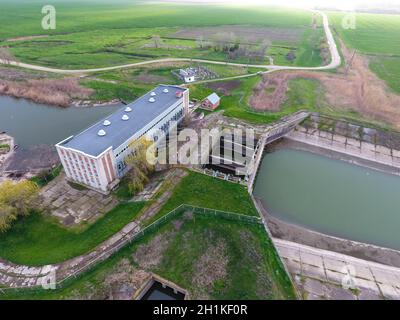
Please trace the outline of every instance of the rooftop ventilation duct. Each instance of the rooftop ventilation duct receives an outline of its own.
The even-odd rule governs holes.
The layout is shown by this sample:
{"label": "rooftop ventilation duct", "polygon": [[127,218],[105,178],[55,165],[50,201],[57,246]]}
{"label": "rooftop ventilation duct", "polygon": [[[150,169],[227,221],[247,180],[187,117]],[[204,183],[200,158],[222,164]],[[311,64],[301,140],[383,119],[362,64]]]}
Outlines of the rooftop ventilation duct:
{"label": "rooftop ventilation duct", "polygon": [[154,103],[155,101],[155,99],[154,98],[150,98],[149,101],[149,102]]}
{"label": "rooftop ventilation duct", "polygon": [[124,114],[121,119],[125,121],[128,120],[129,120],[129,116],[125,114]]}
{"label": "rooftop ventilation duct", "polygon": [[156,93],[154,91],[149,94],[152,96],[156,96]]}
{"label": "rooftop ventilation duct", "polygon": [[106,134],[106,132],[102,129],[100,130],[99,130],[97,134],[99,135],[97,136],[105,136]]}
{"label": "rooftop ventilation duct", "polygon": [[128,105],[125,109],[125,112],[131,112],[132,110]]}
{"label": "rooftop ventilation duct", "polygon": [[166,87],[164,90],[163,88],[163,93],[168,93],[169,91]]}
{"label": "rooftop ventilation duct", "polygon": [[108,126],[112,124],[111,123],[109,120],[104,120],[103,124],[104,126]]}

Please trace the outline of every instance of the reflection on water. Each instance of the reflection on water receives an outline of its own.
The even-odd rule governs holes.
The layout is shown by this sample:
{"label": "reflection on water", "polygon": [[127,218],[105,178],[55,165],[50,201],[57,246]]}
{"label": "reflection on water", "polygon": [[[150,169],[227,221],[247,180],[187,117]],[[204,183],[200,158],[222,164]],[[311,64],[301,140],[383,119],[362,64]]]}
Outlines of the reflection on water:
{"label": "reflection on water", "polygon": [[16,99],[5,96],[0,96],[0,132],[5,131],[15,138],[17,144],[23,147],[40,144],[54,144],[70,136],[76,134],[95,122],[105,117],[109,114],[116,110],[118,106],[79,108],[74,107],[66,108],[57,107],[38,104],[24,99]]}

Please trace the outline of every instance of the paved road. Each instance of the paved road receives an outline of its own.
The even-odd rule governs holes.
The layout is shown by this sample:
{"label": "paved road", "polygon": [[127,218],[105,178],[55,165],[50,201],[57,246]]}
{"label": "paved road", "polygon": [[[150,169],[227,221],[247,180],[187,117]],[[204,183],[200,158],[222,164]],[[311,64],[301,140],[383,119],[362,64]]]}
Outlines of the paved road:
{"label": "paved road", "polygon": [[[393,267],[352,257],[347,255],[320,249],[280,239],[274,238],[273,241],[280,255],[293,277],[298,286],[303,292],[306,299],[356,299],[361,300],[374,299],[400,299],[400,268]],[[354,285],[355,290],[350,290],[342,286],[350,283],[350,279]]]}
{"label": "paved road", "polygon": [[[178,62],[187,61],[223,65],[245,67],[252,67],[264,69],[269,69],[263,73],[279,70],[322,70],[333,69],[337,67],[341,64],[341,58],[331,31],[329,27],[329,23],[327,15],[321,11],[313,10],[313,12],[319,13],[323,19],[323,25],[330,50],[331,56],[331,61],[328,65],[317,67],[299,67],[289,66],[267,65],[261,65],[225,62],[201,59],[181,58],[173,58],[159,59],[128,64],[108,67],[88,69],[77,69],[73,70],[53,68],[13,61],[7,61],[0,59],[0,64],[7,64],[33,70],[65,74],[82,74],[102,71],[106,71],[134,67],[158,63],[169,62]],[[256,75],[258,73],[247,75],[228,78],[231,79]]]}

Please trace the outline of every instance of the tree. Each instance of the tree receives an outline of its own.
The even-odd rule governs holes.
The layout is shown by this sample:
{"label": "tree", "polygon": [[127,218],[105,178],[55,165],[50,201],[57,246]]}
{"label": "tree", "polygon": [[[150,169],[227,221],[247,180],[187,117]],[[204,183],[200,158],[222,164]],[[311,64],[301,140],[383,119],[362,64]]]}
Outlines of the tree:
{"label": "tree", "polygon": [[24,216],[29,214],[33,208],[33,204],[37,198],[39,189],[35,183],[27,180],[22,180],[24,181],[16,182],[6,181],[0,184],[0,232],[3,232],[9,229],[13,221],[17,219],[18,216]]}
{"label": "tree", "polygon": [[16,59],[14,55],[10,52],[8,47],[0,47],[0,60],[3,60],[5,64],[10,64],[11,61],[16,61]]}
{"label": "tree", "polygon": [[125,161],[127,165],[131,167],[131,169],[128,175],[129,180],[128,185],[130,193],[135,193],[139,192],[143,190],[144,186],[149,180],[149,176],[154,170],[154,154],[152,150],[153,148],[153,142],[143,137],[133,142],[130,146],[133,151],[132,154],[127,157]]}
{"label": "tree", "polygon": [[161,37],[158,35],[154,35],[152,38],[153,44],[154,42],[154,47],[157,48],[159,48],[161,44]]}

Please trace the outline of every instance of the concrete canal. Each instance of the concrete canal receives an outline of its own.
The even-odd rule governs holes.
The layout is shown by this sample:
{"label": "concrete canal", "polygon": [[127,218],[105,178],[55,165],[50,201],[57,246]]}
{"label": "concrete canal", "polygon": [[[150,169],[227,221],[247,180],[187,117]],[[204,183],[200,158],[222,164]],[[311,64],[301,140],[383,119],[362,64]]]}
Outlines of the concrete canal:
{"label": "concrete canal", "polygon": [[116,106],[87,107],[83,108],[73,107],[65,108],[50,106],[39,104],[23,99],[16,99],[2,95],[0,98],[0,131],[5,131],[15,138],[15,142],[22,147],[28,147],[33,145],[44,144],[52,145],[73,134],[75,134],[97,121],[111,113],[116,109]]}
{"label": "concrete canal", "polygon": [[305,151],[290,149],[279,149],[271,153],[266,153],[261,163],[255,185],[254,192],[255,197],[260,199],[268,213],[279,220],[329,235],[342,238],[389,248],[400,250],[400,233],[398,232],[400,224],[400,177],[324,156]]}

